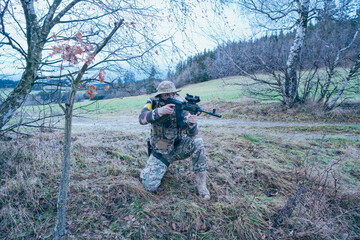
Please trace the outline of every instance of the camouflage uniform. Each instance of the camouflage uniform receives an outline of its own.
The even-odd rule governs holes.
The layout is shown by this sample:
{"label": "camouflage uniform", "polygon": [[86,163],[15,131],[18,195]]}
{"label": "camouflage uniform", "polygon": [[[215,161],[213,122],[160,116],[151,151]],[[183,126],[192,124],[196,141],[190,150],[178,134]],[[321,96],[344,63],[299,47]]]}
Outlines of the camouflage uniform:
{"label": "camouflage uniform", "polygon": [[[160,116],[158,109],[166,104],[158,97],[156,96],[150,98],[146,103],[139,117],[139,121],[141,125],[151,123],[151,135],[150,142],[153,152],[148,159],[146,167],[141,172],[140,178],[141,177],[144,188],[149,191],[154,192],[160,185],[162,179],[168,167],[158,158],[153,155],[160,154],[168,163],[172,163],[176,161],[185,159],[191,156],[194,173],[206,171],[207,167],[203,141],[201,138],[196,138],[198,131],[197,124],[188,123],[187,128],[180,130],[177,126],[175,110],[173,114],[169,115]],[[181,101],[185,100],[177,94],[176,94],[174,98]],[[184,111],[184,117],[187,118],[191,113]]]}

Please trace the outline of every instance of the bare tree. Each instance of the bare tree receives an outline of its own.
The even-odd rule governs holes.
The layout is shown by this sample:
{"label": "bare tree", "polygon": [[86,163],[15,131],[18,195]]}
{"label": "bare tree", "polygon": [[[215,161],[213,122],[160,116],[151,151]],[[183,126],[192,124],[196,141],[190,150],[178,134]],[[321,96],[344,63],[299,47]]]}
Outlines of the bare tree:
{"label": "bare tree", "polygon": [[7,13],[11,16],[8,17],[13,20],[12,24],[22,24],[17,19],[12,10],[16,7],[9,1],[3,1],[3,11],[1,17],[1,33],[6,40],[1,43],[10,46],[20,54],[26,60],[25,69],[17,86],[0,106],[0,128],[2,128],[11,118],[15,112],[23,103],[31,90],[32,87],[37,76],[37,71],[39,68],[41,60],[41,54],[48,39],[48,35],[55,25],[59,23],[62,18],[68,13],[70,9],[80,2],[82,0],[74,0],[63,7],[61,11],[57,11],[62,1],[58,0],[54,1],[52,5],[49,6],[48,11],[44,18],[40,22],[35,7],[35,1],[21,1],[21,6],[23,10],[23,16],[25,19],[25,27],[20,26],[26,38],[27,49],[24,49],[21,40],[14,39],[12,36],[7,30],[8,24],[4,15]]}
{"label": "bare tree", "polygon": [[306,31],[309,19],[309,14],[310,0],[304,0],[302,1],[295,1],[297,6],[298,13],[296,33],[293,45],[291,46],[286,65],[286,70],[284,88],[283,92],[284,92],[283,98],[285,103],[291,108],[298,99],[298,81],[297,72],[299,61],[300,56],[300,52],[304,45],[304,41],[306,37]]}
{"label": "bare tree", "polygon": [[[284,74],[283,78],[276,73],[277,69],[273,69],[268,63],[263,60],[262,56],[257,56],[256,61],[273,76],[275,81],[267,79],[263,79],[251,74],[233,61],[240,70],[241,73],[247,75],[253,79],[256,83],[265,84],[273,88],[277,88],[281,94],[282,100],[287,106],[292,107],[299,100],[298,93],[298,76],[299,60],[301,55],[301,51],[304,45],[307,31],[308,23],[314,10],[310,10],[310,0],[300,0],[290,1],[286,0],[278,1],[272,1],[257,0],[253,1],[239,1],[237,4],[242,8],[246,9],[255,14],[255,16],[259,16],[258,20],[261,21],[259,25],[267,29],[271,28],[275,28],[279,25],[284,26],[285,24],[285,29],[290,29],[295,28],[296,30],[293,43],[288,53],[286,64],[283,68]],[[269,22],[269,25],[264,25],[265,22]]]}
{"label": "bare tree", "polygon": [[[64,153],[63,168],[61,182],[59,190],[59,195],[57,203],[57,223],[55,229],[55,239],[62,239],[66,234],[66,207],[67,195],[69,180],[71,144],[71,132],[72,122],[73,108],[74,106],[76,93],[78,89],[78,86],[82,84],[82,79],[84,74],[88,68],[90,62],[86,62],[82,67],[75,78],[71,73],[68,78],[71,84],[71,88],[70,95],[68,101],[64,106],[60,105],[64,113],[65,117],[65,126],[64,149]],[[125,20],[121,20],[116,23],[114,28],[104,40],[95,50],[91,55],[95,58],[96,55],[100,53],[102,49],[103,49],[123,23]],[[69,52],[69,55],[63,55],[63,58],[71,58],[71,55],[77,55],[73,52]],[[100,74],[100,81],[104,81],[104,76]],[[66,45],[65,48],[70,48],[70,45]]]}
{"label": "bare tree", "polygon": [[334,108],[341,95],[342,95],[349,82],[350,81],[354,78],[355,78],[360,68],[360,52],[358,56],[358,57],[355,62],[355,63],[350,70],[348,74],[344,79],[340,88],[336,93],[335,95],[326,107],[330,110]]}
{"label": "bare tree", "polygon": [[[0,27],[1,60],[9,65],[13,62],[12,69],[22,72],[19,83],[0,105],[0,130],[7,124],[19,107],[24,103],[32,88],[37,82],[46,80],[47,78],[56,79],[65,78],[66,74],[59,76],[52,75],[60,67],[61,59],[52,59],[48,53],[55,42],[73,38],[76,33],[81,32],[87,41],[95,44],[105,38],[106,30],[112,27],[112,23],[126,17],[123,28],[118,31],[112,40],[97,58],[95,63],[89,70],[106,67],[108,72],[112,71],[116,74],[120,64],[122,69],[129,67],[144,69],[147,65],[152,66],[152,60],[149,56],[158,54],[157,48],[174,34],[176,28],[167,32],[156,30],[161,27],[161,23],[166,21],[171,22],[174,17],[167,15],[165,10],[154,7],[154,2],[144,1],[122,1],[100,0],[93,1],[77,0],[56,0],[52,2],[44,0],[24,0],[19,3],[15,1],[1,0],[0,15]],[[180,14],[182,9],[175,13]],[[167,1],[176,3],[178,1]]]}
{"label": "bare tree", "polygon": [[[317,39],[308,35],[309,22],[313,28],[329,24],[330,23],[349,18],[349,14],[353,11],[351,7],[355,2],[351,0],[335,4],[333,0],[318,1],[314,0],[291,0],[273,1],[255,0],[253,1],[219,1],[237,5],[253,14],[258,27],[274,33],[274,36],[278,35],[279,30],[286,32],[287,36],[294,36],[291,46],[279,46],[273,43],[261,50],[261,46],[252,47],[250,42],[246,44],[242,54],[241,61],[253,67],[245,66],[238,59],[233,57],[233,53],[229,46],[224,46],[221,51],[228,57],[241,73],[251,78],[253,82],[249,84],[251,93],[268,98],[279,96],[284,104],[291,108],[297,103],[305,103],[309,98],[316,99],[321,105],[326,105],[331,96],[339,89],[334,81],[337,66],[350,66],[344,62],[350,56],[346,53],[356,46],[357,32],[342,33],[336,39],[336,43],[328,42],[325,35],[319,35]],[[264,38],[256,42],[264,47],[264,43],[269,42],[276,37]],[[326,68],[327,78],[319,73],[320,68]],[[260,75],[265,72],[269,75]],[[285,49],[288,54],[283,54]]]}

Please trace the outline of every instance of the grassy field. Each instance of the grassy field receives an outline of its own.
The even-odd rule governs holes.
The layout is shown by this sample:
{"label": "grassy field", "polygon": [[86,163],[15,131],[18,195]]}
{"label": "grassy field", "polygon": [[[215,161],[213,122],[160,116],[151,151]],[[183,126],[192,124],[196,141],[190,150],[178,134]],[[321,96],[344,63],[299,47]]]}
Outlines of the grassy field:
{"label": "grassy field", "polygon": [[[236,76],[213,80],[201,83],[188,85],[182,88],[180,93],[184,98],[187,92],[188,94],[200,96],[201,99],[200,106],[204,106],[211,110],[214,106],[220,108],[219,110],[223,112],[225,117],[233,118],[238,116],[247,118],[256,119],[260,116],[262,120],[275,120],[279,119],[289,121],[293,118],[286,119],[287,115],[284,117],[275,114],[276,111],[283,111],[277,105],[278,102],[270,101],[264,102],[250,99],[246,96],[245,91],[242,86],[232,84],[236,83],[250,83],[253,81],[246,77]],[[131,97],[102,100],[95,103],[95,102],[87,100],[76,104],[76,107],[83,109],[85,107],[86,111],[83,113],[88,114],[88,110],[93,111],[97,114],[118,113],[129,115],[136,115],[139,109],[141,109],[150,95],[132,96]],[[300,114],[299,120],[306,121],[311,121],[313,117],[305,115],[311,115],[313,112],[306,113],[307,109],[297,109],[291,113],[294,114]],[[360,95],[352,92],[343,97],[351,97],[355,101],[360,101]],[[275,111],[267,117],[263,118],[261,117],[265,114],[260,113],[260,114],[256,111]],[[56,104],[50,107],[52,112],[61,112],[59,107]],[[43,111],[49,113],[50,111],[43,108],[40,110],[35,110],[32,106],[30,112],[39,111]],[[257,109],[254,111],[257,113],[252,114],[251,104],[255,105]],[[229,106],[224,106],[224,104],[230,105],[232,107],[231,112],[226,112],[229,108]],[[348,86],[355,86],[357,82],[350,82]],[[316,120],[318,121],[322,121],[322,113]],[[334,117],[329,116],[324,119],[330,120]],[[4,92],[9,93],[10,89],[5,89]],[[242,109],[234,109],[240,105]],[[342,122],[347,117],[340,119]],[[273,105],[276,109],[271,109]],[[83,94],[83,92],[79,92],[78,94]],[[78,111],[77,114],[82,113]],[[263,77],[268,77],[264,75]]]}
{"label": "grassy field", "polygon": [[[360,167],[359,114],[344,112],[323,113],[305,108],[285,111],[278,104],[261,102],[246,98],[233,86],[223,86],[223,80],[215,80],[204,83],[183,87],[181,95],[187,93],[199,95],[202,99],[201,106],[205,109],[217,108],[228,122],[248,121],[249,126],[239,127],[235,124],[219,125],[210,121],[201,127],[199,135],[204,140],[208,164],[210,201],[204,202],[198,196],[189,159],[170,165],[157,194],[152,194],[143,190],[139,176],[147,161],[145,138],[149,135],[148,129],[134,133],[131,128],[116,129],[104,131],[101,125],[92,125],[84,131],[76,131],[72,137],[73,145],[67,217],[68,239],[222,239],[360,239]],[[0,239],[50,239],[56,222],[56,206],[61,169],[63,132],[59,130],[44,132],[33,130],[30,135],[9,135],[9,139],[0,141]],[[100,123],[102,118],[113,118],[116,125],[116,118],[121,116],[136,117],[149,95],[99,101],[90,107],[93,111],[86,116]],[[250,124],[254,121],[288,122],[286,126],[270,127]],[[325,125],[298,126],[290,124],[298,121],[317,122],[330,122]],[[317,138],[289,138],[287,134],[318,134],[324,135]],[[236,81],[235,77],[224,81]],[[337,121],[344,124],[331,124]]]}
{"label": "grassy field", "polygon": [[[200,105],[204,102],[211,100],[223,101],[234,100],[238,99],[243,95],[240,87],[238,86],[226,85],[232,83],[234,83],[240,79],[236,77],[231,77],[231,78],[212,80],[207,82],[196,84],[187,85],[181,89],[180,95],[185,97],[186,93],[199,96],[201,100]],[[112,112],[125,113],[132,112],[134,109],[138,112],[145,104],[147,100],[152,95],[143,95],[139,96],[136,96],[119,99],[113,99],[101,100],[86,109],[95,110],[99,113],[107,113]],[[87,105],[89,101],[84,101],[86,102],[78,103],[77,106]]]}
{"label": "grassy field", "polygon": [[[359,219],[360,141],[345,138],[313,139],[289,139],[281,137],[269,137],[256,131],[244,133],[233,126],[220,126],[215,129],[211,124],[201,129],[200,136],[204,139],[209,168],[209,187],[212,197],[210,201],[204,203],[197,195],[190,160],[175,163],[169,169],[158,192],[154,194],[146,192],[141,186],[139,175],[147,160],[145,141],[148,132],[143,132],[135,135],[126,131],[98,131],[98,129],[73,135],[72,167],[68,206],[68,221],[69,239],[257,239],[356,239],[360,233]],[[16,138],[1,145],[0,219],[1,239],[37,239],[49,237],[55,225],[58,182],[61,175],[61,132],[39,134],[31,138]]]}
{"label": "grassy field", "polygon": [[[244,83],[250,80],[244,77],[229,77],[227,78],[213,80],[201,83],[188,85],[182,88],[179,94],[185,98],[186,93],[199,96],[202,101],[198,104],[205,110],[211,110],[214,108],[226,118],[243,118],[255,120],[286,121],[359,121],[358,115],[354,115],[350,112],[342,111],[336,111],[329,113],[325,113],[320,108],[313,105],[300,107],[301,108],[291,109],[284,113],[284,109],[280,106],[279,102],[269,101],[265,102],[252,99],[246,96],[241,86],[232,84],[241,82]],[[101,100],[85,109],[103,114],[112,113],[116,113],[128,115],[137,115],[140,109],[144,106],[146,101],[151,95],[142,95],[117,99],[113,99]],[[90,100],[81,103],[77,103],[77,108],[89,104]],[[360,100],[360,95],[352,96],[355,102]]]}
{"label": "grassy field", "polygon": [[[6,96],[10,94],[13,89],[11,88],[0,88],[0,92],[1,96]],[[34,90],[30,93],[33,94],[34,94],[34,95],[40,92],[40,90]]]}

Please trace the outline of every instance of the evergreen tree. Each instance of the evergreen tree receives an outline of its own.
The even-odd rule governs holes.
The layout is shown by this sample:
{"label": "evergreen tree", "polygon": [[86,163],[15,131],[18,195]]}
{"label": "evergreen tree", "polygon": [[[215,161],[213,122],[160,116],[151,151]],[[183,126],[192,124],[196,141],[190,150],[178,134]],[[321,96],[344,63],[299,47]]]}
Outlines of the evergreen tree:
{"label": "evergreen tree", "polygon": [[131,71],[126,71],[126,72],[124,76],[124,84],[127,84],[135,82],[135,73]]}
{"label": "evergreen tree", "polygon": [[157,73],[155,68],[154,65],[151,69],[151,71],[149,76],[147,80],[146,81],[146,92],[147,94],[151,94],[156,92],[155,81],[155,77]]}

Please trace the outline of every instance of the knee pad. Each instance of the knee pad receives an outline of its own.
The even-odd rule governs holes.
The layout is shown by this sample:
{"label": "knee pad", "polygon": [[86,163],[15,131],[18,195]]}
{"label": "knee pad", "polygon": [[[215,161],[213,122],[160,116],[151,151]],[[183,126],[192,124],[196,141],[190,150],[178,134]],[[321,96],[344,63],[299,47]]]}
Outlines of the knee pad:
{"label": "knee pad", "polygon": [[204,146],[203,139],[201,138],[195,138],[194,140],[195,146],[196,148],[200,148]]}
{"label": "knee pad", "polygon": [[150,192],[155,192],[159,186],[161,184],[155,184],[151,182],[149,182],[144,179],[142,179],[142,184],[145,190],[146,190]]}

